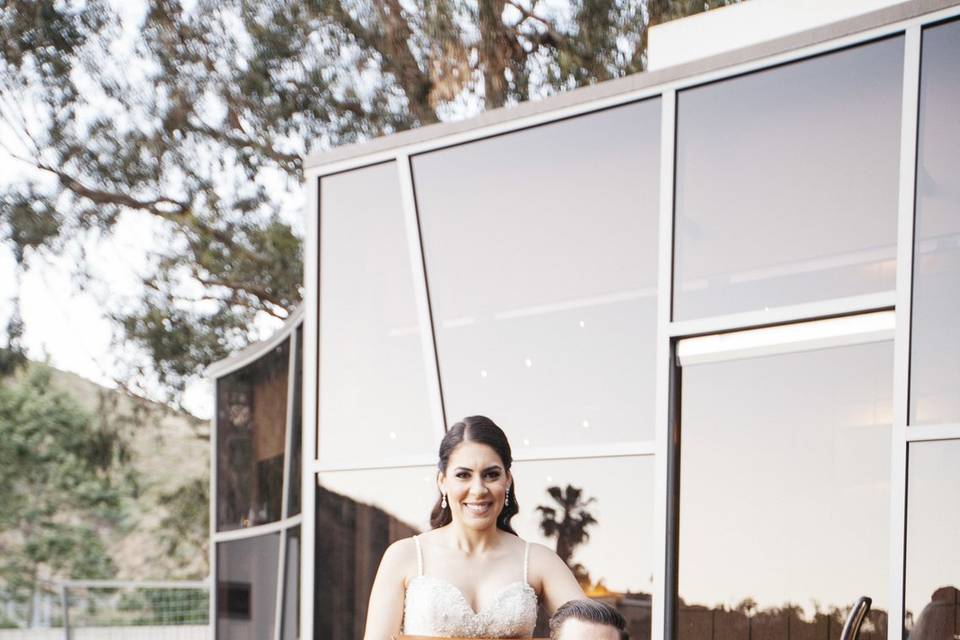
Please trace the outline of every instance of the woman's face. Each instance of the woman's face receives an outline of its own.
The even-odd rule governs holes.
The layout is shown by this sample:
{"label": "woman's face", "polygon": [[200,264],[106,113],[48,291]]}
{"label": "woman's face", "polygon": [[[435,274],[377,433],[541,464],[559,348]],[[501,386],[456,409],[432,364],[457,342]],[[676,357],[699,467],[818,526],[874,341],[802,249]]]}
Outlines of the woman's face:
{"label": "woman's face", "polygon": [[487,445],[465,440],[454,449],[449,459],[446,472],[439,475],[438,484],[442,493],[446,494],[453,521],[475,529],[484,529],[496,526],[497,519],[503,508],[507,490],[511,484],[511,478],[500,457],[495,450]]}

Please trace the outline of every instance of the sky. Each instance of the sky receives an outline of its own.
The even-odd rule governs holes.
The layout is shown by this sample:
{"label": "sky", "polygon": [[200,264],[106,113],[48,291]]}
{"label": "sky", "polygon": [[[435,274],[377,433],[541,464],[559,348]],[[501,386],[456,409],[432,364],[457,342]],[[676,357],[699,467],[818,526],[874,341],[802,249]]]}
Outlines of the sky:
{"label": "sky", "polygon": [[[116,328],[107,315],[134,302],[142,289],[140,276],[145,274],[153,244],[152,221],[141,215],[124,214],[109,236],[102,238],[93,233],[69,244],[65,253],[35,252],[30,255],[28,271],[21,274],[20,303],[25,329],[23,341],[29,358],[79,375],[107,387],[115,387],[124,370],[115,346]],[[0,326],[5,327],[12,311],[18,272],[13,254],[8,246],[0,244]],[[49,177],[12,157],[0,145],[0,188],[19,182],[38,179],[49,183]],[[212,387],[204,380],[197,380],[187,388],[183,401],[184,407],[199,418],[211,418],[213,406]],[[111,0],[123,21],[125,34],[117,47],[131,47],[146,3]],[[23,153],[16,138],[0,120],[0,141],[16,153]],[[81,289],[77,275],[82,265],[90,273],[89,287]],[[274,327],[267,321],[260,329],[265,338]]]}

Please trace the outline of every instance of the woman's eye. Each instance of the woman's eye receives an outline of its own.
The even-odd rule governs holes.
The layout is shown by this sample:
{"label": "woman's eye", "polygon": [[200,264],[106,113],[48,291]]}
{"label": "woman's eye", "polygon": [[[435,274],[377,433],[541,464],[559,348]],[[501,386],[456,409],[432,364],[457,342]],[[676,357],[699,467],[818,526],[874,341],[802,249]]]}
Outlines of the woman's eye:
{"label": "woman's eye", "polygon": [[467,479],[469,476],[469,474],[465,472],[460,472],[456,474],[456,477],[460,479]]}
{"label": "woman's eye", "polygon": [[489,472],[486,477],[491,480],[495,480],[500,478],[500,473],[498,472]]}

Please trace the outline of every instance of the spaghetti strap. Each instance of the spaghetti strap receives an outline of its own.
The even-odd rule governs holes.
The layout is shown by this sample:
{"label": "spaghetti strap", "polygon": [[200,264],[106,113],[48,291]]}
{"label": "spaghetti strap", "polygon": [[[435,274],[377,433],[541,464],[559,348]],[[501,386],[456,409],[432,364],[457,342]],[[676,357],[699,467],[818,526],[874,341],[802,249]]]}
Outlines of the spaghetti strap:
{"label": "spaghetti strap", "polygon": [[419,539],[419,535],[415,535],[413,538],[415,542],[417,553],[418,577],[423,576],[423,561],[421,547]]}
{"label": "spaghetti strap", "polygon": [[528,540],[525,545],[524,558],[524,569],[523,580],[525,584],[529,584],[528,576],[529,552],[530,544]]}

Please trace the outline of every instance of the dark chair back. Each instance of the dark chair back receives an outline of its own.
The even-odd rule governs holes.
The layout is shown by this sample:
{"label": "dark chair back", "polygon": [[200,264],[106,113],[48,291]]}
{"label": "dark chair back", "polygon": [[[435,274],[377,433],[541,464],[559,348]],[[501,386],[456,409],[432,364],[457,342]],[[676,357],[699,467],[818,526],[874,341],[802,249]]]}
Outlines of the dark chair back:
{"label": "dark chair back", "polygon": [[866,596],[862,596],[857,601],[847,617],[841,632],[839,640],[857,640],[861,626],[871,606],[872,600]]}

